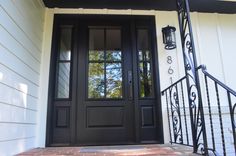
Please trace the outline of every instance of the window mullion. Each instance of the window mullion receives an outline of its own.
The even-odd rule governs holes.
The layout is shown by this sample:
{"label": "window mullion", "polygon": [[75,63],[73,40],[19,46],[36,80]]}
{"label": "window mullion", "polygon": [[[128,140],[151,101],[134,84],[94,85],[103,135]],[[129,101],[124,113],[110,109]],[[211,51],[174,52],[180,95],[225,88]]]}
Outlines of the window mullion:
{"label": "window mullion", "polygon": [[107,86],[107,81],[106,78],[107,80],[106,73],[106,62],[107,58],[106,51],[106,30],[104,27],[104,96],[106,99],[107,95],[107,88],[106,90]]}

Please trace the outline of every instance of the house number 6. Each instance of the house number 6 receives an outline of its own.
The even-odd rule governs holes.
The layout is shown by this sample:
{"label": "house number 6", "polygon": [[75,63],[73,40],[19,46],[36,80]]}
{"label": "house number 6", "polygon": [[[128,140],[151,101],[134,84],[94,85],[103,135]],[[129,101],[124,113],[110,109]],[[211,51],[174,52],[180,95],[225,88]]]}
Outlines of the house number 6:
{"label": "house number 6", "polygon": [[174,72],[174,71],[171,67],[171,65],[168,70],[168,74],[172,75]]}

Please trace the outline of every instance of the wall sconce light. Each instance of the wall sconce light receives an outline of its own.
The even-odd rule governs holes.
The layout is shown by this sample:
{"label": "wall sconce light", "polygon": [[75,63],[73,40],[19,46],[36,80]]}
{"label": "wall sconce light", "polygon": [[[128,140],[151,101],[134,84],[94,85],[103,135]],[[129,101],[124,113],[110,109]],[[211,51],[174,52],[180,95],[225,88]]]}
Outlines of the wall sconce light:
{"label": "wall sconce light", "polygon": [[165,45],[165,49],[167,50],[171,50],[176,48],[176,39],[175,34],[176,28],[172,26],[167,25],[169,26],[162,28],[163,42]]}

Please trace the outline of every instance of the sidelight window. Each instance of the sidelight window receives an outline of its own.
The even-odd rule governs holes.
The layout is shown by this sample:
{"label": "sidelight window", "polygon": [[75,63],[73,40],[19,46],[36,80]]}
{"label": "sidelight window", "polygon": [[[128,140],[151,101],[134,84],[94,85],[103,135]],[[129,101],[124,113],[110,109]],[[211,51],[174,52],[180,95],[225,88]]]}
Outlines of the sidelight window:
{"label": "sidelight window", "polygon": [[70,26],[62,26],[60,29],[60,36],[59,47],[57,55],[57,65],[56,80],[55,97],[61,99],[69,98],[70,90],[70,81],[71,63],[71,43],[72,31],[72,27]]}
{"label": "sidelight window", "polygon": [[98,29],[89,29],[89,51],[88,74],[88,98],[96,98],[94,99],[103,98],[122,98],[122,62],[121,39],[121,30],[116,28],[102,28]]}
{"label": "sidelight window", "polygon": [[148,30],[146,29],[138,29],[137,32],[137,42],[139,66],[139,95],[142,99],[143,98],[153,97],[153,88],[152,73],[152,69],[151,54],[150,47]]}

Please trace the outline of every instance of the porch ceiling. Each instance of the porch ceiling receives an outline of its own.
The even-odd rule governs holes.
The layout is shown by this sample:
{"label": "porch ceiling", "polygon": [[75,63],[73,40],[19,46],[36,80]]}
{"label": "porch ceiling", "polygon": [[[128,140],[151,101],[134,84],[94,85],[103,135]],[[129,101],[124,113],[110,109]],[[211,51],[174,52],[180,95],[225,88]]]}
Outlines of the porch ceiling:
{"label": "porch ceiling", "polygon": [[[43,0],[44,3],[46,7],[53,8],[57,7],[58,8],[89,8],[96,9],[100,8],[117,9],[137,9],[148,10],[152,9],[159,10],[176,10],[176,4],[175,0]],[[208,12],[229,13],[236,13],[236,2],[232,1],[208,0],[188,0],[190,1],[190,5],[191,11]]]}

